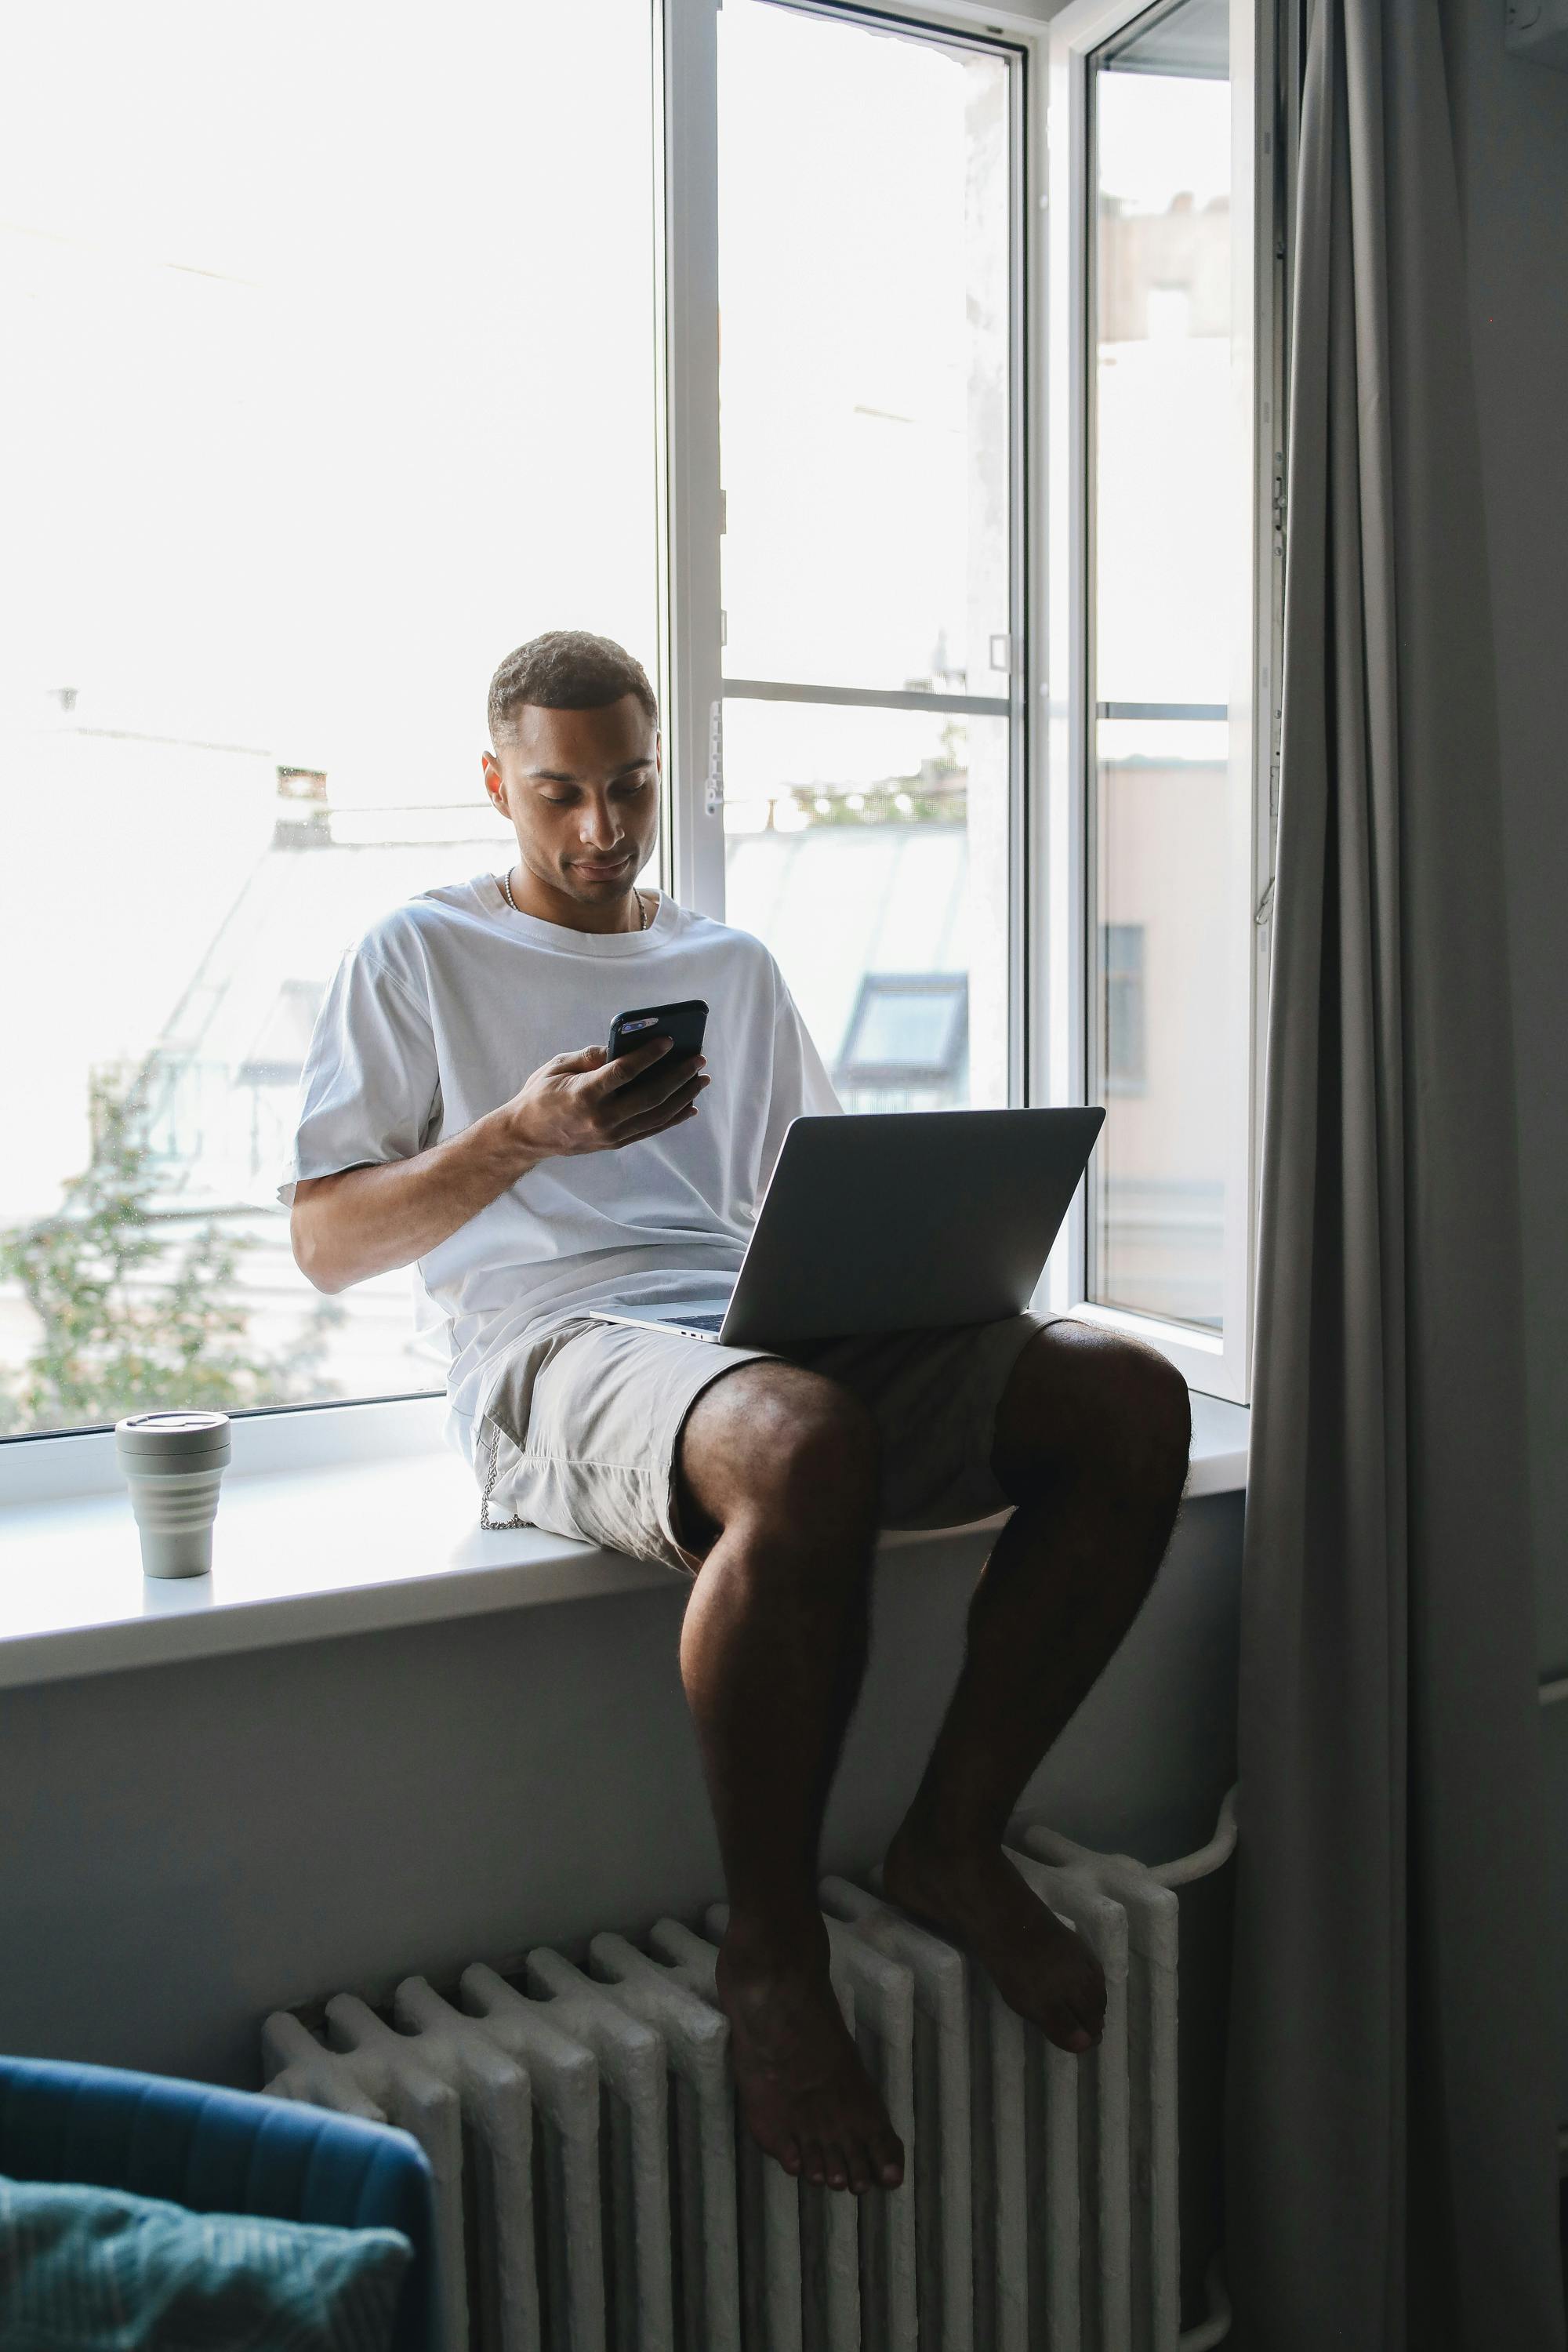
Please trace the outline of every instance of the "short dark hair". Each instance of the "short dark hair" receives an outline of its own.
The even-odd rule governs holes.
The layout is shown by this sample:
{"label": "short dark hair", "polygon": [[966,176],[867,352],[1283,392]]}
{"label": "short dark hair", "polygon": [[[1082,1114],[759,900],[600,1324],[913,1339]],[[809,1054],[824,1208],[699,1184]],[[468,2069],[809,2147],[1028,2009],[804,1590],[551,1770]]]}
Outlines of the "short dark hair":
{"label": "short dark hair", "polygon": [[510,653],[498,667],[488,691],[488,719],[492,745],[499,750],[517,710],[525,706],[556,709],[589,709],[607,707],[629,694],[636,698],[648,719],[658,725],[658,704],[643,666],[611,639],[582,630],[554,630],[540,635]]}

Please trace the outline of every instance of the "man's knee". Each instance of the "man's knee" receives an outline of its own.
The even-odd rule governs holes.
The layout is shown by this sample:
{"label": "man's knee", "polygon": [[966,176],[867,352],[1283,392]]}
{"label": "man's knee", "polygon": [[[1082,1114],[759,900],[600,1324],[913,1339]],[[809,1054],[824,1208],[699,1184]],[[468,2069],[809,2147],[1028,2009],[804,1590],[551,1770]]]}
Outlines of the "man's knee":
{"label": "man's knee", "polygon": [[770,1381],[746,1406],[754,1498],[793,1514],[818,1514],[837,1508],[866,1510],[874,1505],[880,1473],[878,1434],[872,1417],[859,1399],[830,1380],[795,1367],[779,1367],[782,1377]]}
{"label": "man's knee", "polygon": [[682,1435],[680,1469],[693,1499],[716,1528],[743,1517],[782,1535],[809,1535],[817,1542],[841,1529],[848,1540],[859,1541],[874,1523],[880,1475],[878,1433],[870,1412],[855,1395],[825,1377],[786,1363],[773,1361],[740,1368],[702,1393]]}
{"label": "man's knee", "polygon": [[1160,1502],[1168,1496],[1173,1507],[1184,1484],[1191,1447],[1191,1407],[1187,1382],[1167,1358],[1151,1347],[1133,1340],[1118,1339],[1121,1360],[1112,1378],[1112,1408],[1117,1461]]}
{"label": "man's knee", "polygon": [[1015,1502],[1047,1491],[1065,1476],[1089,1468],[1109,1478],[1125,1496],[1175,1506],[1184,1481],[1191,1439],[1190,1402],[1185,1381],[1166,1358],[1143,1343],[1079,1322],[1052,1324],[1026,1347],[998,1416],[995,1465],[1000,1480]]}

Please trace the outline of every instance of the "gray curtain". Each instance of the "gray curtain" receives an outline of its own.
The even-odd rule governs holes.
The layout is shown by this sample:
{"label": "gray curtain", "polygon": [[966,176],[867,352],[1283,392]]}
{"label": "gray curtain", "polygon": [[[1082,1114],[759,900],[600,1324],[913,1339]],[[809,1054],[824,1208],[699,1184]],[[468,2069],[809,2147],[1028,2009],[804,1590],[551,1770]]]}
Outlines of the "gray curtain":
{"label": "gray curtain", "polygon": [[1517,1176],[1490,623],[1455,170],[1439,23],[1432,0],[1310,0],[1298,188],[1282,750],[1260,1265],[1242,1643],[1238,1911],[1230,2056],[1227,2240],[1240,2341],[1250,2352],[1558,2352],[1563,2343],[1545,1965],[1535,1653],[1527,1516]]}

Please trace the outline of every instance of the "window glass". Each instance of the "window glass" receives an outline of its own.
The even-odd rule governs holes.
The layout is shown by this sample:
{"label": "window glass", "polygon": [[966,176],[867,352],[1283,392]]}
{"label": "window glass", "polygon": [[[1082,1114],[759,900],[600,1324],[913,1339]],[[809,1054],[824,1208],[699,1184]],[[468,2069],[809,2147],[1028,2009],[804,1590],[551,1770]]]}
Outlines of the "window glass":
{"label": "window glass", "polygon": [[[724,535],[726,915],[764,940],[778,958],[846,1102],[855,1108],[898,1109],[1008,1100],[1009,814],[1016,762],[1011,700],[1012,71],[1008,55],[749,0],[728,0],[719,18],[721,387]],[[847,703],[768,697],[778,685],[837,688]],[[943,708],[901,709],[882,698],[912,691],[941,696]]]}
{"label": "window glass", "polygon": [[73,1426],[157,1402],[238,1405],[438,1387],[443,1369],[411,1349],[405,1274],[321,1301],[295,1272],[275,1194],[314,1011],[343,945],[406,894],[504,865],[509,837],[481,793],[485,686],[500,655],[543,626],[591,625],[653,661],[656,603],[650,0],[603,0],[591,11],[456,0],[419,32],[358,0],[322,9],[294,0],[57,0],[7,12],[0,42],[0,1087],[8,1110],[0,1172],[0,1430]]}
{"label": "window glass", "polygon": [[1009,85],[1005,58],[750,0],[728,0],[720,16],[720,200],[726,672],[730,677],[1005,694],[1009,593]]}
{"label": "window glass", "polygon": [[1227,1074],[1214,1042],[1224,1030],[1224,888],[1229,856],[1227,701],[1236,589],[1228,516],[1236,466],[1230,374],[1230,120],[1226,12],[1222,0],[1185,0],[1141,30],[1136,25],[1095,57],[1091,79],[1092,226],[1090,856],[1090,1066],[1109,1116],[1091,1166],[1089,1296],[1100,1302],[1219,1330],[1226,1210],[1223,1152]]}
{"label": "window glass", "polygon": [[870,986],[863,984],[859,1014],[852,1028],[848,1056],[856,1065],[883,1066],[910,1074],[942,1073],[955,1064],[959,1045],[958,1018],[964,996],[961,979],[948,984],[889,976]]}
{"label": "window glass", "polygon": [[[1007,1102],[1007,836],[1009,722],[1006,719],[731,699],[725,714],[726,919],[764,940],[778,960],[847,1108],[893,1110]],[[885,1065],[871,1075],[852,1026],[867,984],[910,975],[953,976],[965,983],[963,1044],[942,1076],[915,1087]]]}
{"label": "window glass", "polygon": [[1146,1081],[1145,1029],[1143,967],[1144,929],[1142,924],[1110,924],[1103,927],[1102,948],[1105,991],[1105,1076],[1109,1088],[1140,1088]]}

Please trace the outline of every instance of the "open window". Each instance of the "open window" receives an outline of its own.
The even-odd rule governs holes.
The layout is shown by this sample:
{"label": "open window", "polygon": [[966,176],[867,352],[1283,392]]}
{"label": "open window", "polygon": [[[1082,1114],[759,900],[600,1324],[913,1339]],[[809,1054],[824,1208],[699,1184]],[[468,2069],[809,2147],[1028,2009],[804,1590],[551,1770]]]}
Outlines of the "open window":
{"label": "open window", "polygon": [[1268,936],[1268,798],[1278,683],[1275,639],[1281,548],[1268,499],[1279,438],[1274,30],[1247,0],[1071,0],[1050,32],[1049,552],[1049,1045],[1043,1074],[1053,1091],[1105,1102],[1107,1118],[1078,1221],[1052,1272],[1055,1301],[1161,1344],[1196,1387],[1244,1401],[1250,1338],[1255,1126]]}

